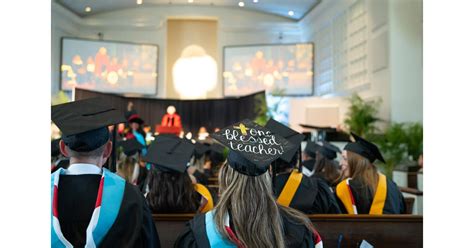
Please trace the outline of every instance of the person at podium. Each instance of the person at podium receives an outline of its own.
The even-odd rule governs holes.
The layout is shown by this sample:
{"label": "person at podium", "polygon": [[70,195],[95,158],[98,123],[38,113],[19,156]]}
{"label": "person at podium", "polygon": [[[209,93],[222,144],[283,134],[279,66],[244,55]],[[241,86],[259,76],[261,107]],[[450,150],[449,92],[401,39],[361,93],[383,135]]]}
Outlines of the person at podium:
{"label": "person at podium", "polygon": [[180,117],[176,112],[176,108],[174,106],[170,105],[167,109],[167,113],[163,116],[162,120],[161,125],[156,125],[155,131],[156,129],[156,131],[155,135],[159,133],[165,133],[179,135],[182,130],[181,118]]}

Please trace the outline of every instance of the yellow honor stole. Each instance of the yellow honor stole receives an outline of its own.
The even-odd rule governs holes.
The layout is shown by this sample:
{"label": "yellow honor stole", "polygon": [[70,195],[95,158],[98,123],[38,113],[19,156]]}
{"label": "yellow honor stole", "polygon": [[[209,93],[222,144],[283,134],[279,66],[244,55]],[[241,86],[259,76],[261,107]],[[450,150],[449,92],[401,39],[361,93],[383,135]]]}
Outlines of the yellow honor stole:
{"label": "yellow honor stole", "polygon": [[213,208],[213,199],[211,194],[207,188],[204,185],[200,184],[194,184],[194,188],[206,201],[206,203],[201,207],[200,211],[201,213],[205,213]]}
{"label": "yellow honor stole", "polygon": [[[386,176],[379,173],[379,178],[377,187],[371,206],[369,214],[383,214],[383,210],[387,194],[387,183]],[[346,179],[338,184],[336,188],[336,193],[338,197],[342,202],[346,209],[349,214],[358,214],[354,199],[349,184],[350,179]]]}
{"label": "yellow honor stole", "polygon": [[303,176],[303,174],[298,172],[297,170],[293,170],[288,179],[284,187],[277,200],[278,203],[283,206],[289,207],[290,204],[302,180]]}

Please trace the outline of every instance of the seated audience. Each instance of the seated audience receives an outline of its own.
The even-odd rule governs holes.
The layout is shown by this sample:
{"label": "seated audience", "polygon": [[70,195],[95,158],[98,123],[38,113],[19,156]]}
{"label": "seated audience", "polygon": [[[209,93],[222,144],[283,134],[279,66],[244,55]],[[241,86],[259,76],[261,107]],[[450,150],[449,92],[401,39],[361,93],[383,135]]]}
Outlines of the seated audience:
{"label": "seated audience", "polygon": [[70,166],[66,169],[61,168],[51,175],[52,215],[51,222],[51,247],[160,247],[158,235],[149,209],[142,194],[137,188],[103,167],[112,152],[112,144],[107,126],[125,121],[121,113],[108,105],[98,97],[64,104],[52,106],[52,119],[63,133],[59,144],[61,153],[65,156],[70,158]]}
{"label": "seated audience", "polygon": [[316,153],[319,145],[314,142],[308,140],[302,155],[302,161],[303,165],[302,170],[303,174],[309,177],[313,175],[313,171],[315,166],[316,159],[315,161],[316,155]]}
{"label": "seated audience", "polygon": [[343,178],[344,180],[339,183],[336,188],[336,193],[341,210],[346,213],[353,214],[398,214],[405,213],[405,205],[403,196],[395,183],[377,170],[376,166],[373,164],[376,159],[385,163],[384,159],[376,145],[360,137],[353,133],[351,133],[355,140],[355,142],[348,143],[345,147],[342,156],[341,162]]}
{"label": "seated audience", "polygon": [[329,143],[330,142],[323,141],[323,146],[319,147],[318,151],[316,153],[316,161],[312,177],[322,178],[330,187],[334,187],[339,183],[340,173],[341,175],[340,168],[339,164],[335,160],[337,153],[341,153],[339,148]]}
{"label": "seated audience", "polygon": [[122,152],[119,156],[119,159],[117,165],[117,172],[115,172],[128,182],[137,186],[138,182],[138,178],[140,173],[140,164],[139,166],[140,153],[143,147],[136,139],[130,139],[128,140],[122,141],[118,143],[118,147],[121,148]]}
{"label": "seated audience", "polygon": [[[269,131],[247,120],[241,123],[242,130],[234,129],[235,124],[212,136],[230,149],[227,161],[219,171],[219,184],[220,198],[218,203],[212,211],[195,216],[189,223],[185,230],[177,239],[174,247],[276,247],[280,248],[287,247],[322,247],[322,240],[307,217],[300,212],[291,208],[279,205],[274,198],[272,190],[272,181],[268,169],[272,161],[276,159],[281,155],[257,154],[251,151],[257,151],[259,147],[267,151],[277,149],[284,152],[295,147],[281,137],[272,135],[265,135]],[[247,140],[255,137],[256,142],[247,143],[240,141],[243,139]],[[267,141],[272,140],[284,145],[276,145]],[[232,133],[229,137],[225,133]]]}
{"label": "seated audience", "polygon": [[213,208],[213,199],[208,189],[204,186],[200,184],[193,184],[190,177],[186,172],[188,164],[194,151],[194,147],[192,143],[186,140],[173,136],[158,135],[149,148],[149,151],[143,159],[152,165],[147,181],[148,191],[146,194],[146,199],[153,213],[179,213],[206,212]]}
{"label": "seated audience", "polygon": [[59,145],[60,139],[56,139],[51,141],[51,174],[60,168],[67,169],[69,165],[69,158],[63,156],[60,151]]}
{"label": "seated audience", "polygon": [[300,149],[300,144],[305,136],[270,118],[265,127],[273,133],[277,134],[286,139],[295,145],[294,149],[288,151],[273,162],[272,169],[274,174],[274,189],[275,195],[279,204],[299,210],[307,214],[313,214],[340,213],[339,207],[328,185],[322,179],[316,178],[311,178],[304,175],[298,171],[298,152]]}

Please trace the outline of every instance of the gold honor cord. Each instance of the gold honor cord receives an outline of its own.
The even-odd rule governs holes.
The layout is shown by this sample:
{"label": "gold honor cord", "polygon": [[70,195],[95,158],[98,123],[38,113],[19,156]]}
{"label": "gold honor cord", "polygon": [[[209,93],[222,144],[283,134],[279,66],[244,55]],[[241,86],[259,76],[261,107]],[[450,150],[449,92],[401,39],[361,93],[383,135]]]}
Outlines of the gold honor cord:
{"label": "gold honor cord", "polygon": [[284,187],[277,200],[278,203],[283,206],[289,207],[290,204],[302,180],[303,176],[303,174],[298,172],[297,170],[293,170]]}

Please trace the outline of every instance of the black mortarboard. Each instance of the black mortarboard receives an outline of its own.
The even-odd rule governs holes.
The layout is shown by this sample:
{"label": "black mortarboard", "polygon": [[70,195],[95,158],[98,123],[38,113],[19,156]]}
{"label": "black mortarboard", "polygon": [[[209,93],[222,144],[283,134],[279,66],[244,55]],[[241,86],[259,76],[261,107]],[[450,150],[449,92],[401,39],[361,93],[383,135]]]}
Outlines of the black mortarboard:
{"label": "black mortarboard", "polygon": [[304,140],[305,136],[297,132],[283,124],[273,119],[271,119],[266,123],[265,128],[269,129],[273,133],[277,134],[281,136],[295,145],[295,148],[289,150],[279,158],[287,162],[291,162],[292,159],[300,146],[301,142]]}
{"label": "black mortarboard", "polygon": [[305,153],[314,158],[316,157],[316,151],[318,151],[319,150],[321,146],[311,141],[307,141],[307,143],[304,150]]}
{"label": "black mortarboard", "polygon": [[166,136],[158,135],[155,139],[150,145],[148,149],[147,153],[143,158],[143,160],[150,163],[155,165],[157,169],[166,172],[175,172],[184,173],[191,158],[194,152],[194,145],[190,142],[188,140],[182,139],[176,136]]}
{"label": "black mortarboard", "polygon": [[230,149],[227,159],[229,165],[238,172],[250,176],[257,176],[266,172],[273,161],[280,157],[288,151],[294,149],[295,145],[294,145],[279,135],[273,133],[269,130],[256,124],[247,119],[222,129],[218,132],[210,135],[215,139]]}
{"label": "black mortarboard", "polygon": [[52,157],[56,157],[60,155],[60,150],[59,145],[60,139],[56,139],[51,141],[51,155]]}
{"label": "black mortarboard", "polygon": [[344,150],[347,150],[358,154],[366,158],[372,163],[377,159],[385,163],[385,161],[377,146],[374,144],[366,140],[352,132],[351,131],[351,135],[355,138],[355,142],[348,143],[344,148]]}
{"label": "black mortarboard", "polygon": [[201,156],[210,150],[210,146],[209,144],[197,142],[194,147],[195,149],[195,151],[194,151],[197,156]]}
{"label": "black mortarboard", "polygon": [[123,148],[123,151],[126,156],[132,156],[141,151],[144,146],[140,143],[134,138],[132,139],[126,139],[128,140],[118,142],[118,146]]}
{"label": "black mortarboard", "polygon": [[143,119],[140,118],[138,114],[133,114],[128,117],[128,122],[131,123],[136,123],[140,124],[140,125],[144,123]]}
{"label": "black mortarboard", "polygon": [[86,152],[94,150],[105,144],[109,140],[110,136],[107,126],[125,122],[125,120],[122,113],[100,98],[91,98],[89,99],[81,100],[53,106],[51,110],[52,116],[51,115],[52,120],[58,127],[62,133],[62,139],[69,148],[75,151],[82,152]]}
{"label": "black mortarboard", "polygon": [[330,143],[326,141],[322,141],[323,147],[322,145],[319,149],[320,153],[328,159],[332,160],[336,158],[337,157],[337,153],[341,153],[340,149],[336,146],[335,146]]}

